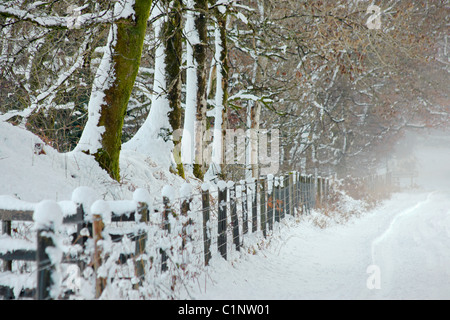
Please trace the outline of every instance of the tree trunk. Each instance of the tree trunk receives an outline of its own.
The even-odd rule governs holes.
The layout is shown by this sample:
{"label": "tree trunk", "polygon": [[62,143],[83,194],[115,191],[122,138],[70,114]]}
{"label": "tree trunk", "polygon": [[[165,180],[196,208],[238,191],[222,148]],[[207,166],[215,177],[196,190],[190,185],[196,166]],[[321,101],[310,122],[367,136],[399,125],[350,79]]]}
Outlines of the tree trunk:
{"label": "tree trunk", "polygon": [[76,150],[85,152],[94,156],[99,165],[115,180],[120,180],[119,159],[122,141],[121,142],[124,118],[139,67],[146,28],[152,2],[151,0],[135,0],[134,8],[129,2],[115,4],[115,12],[130,12],[127,16],[115,22],[111,27],[105,52],[95,78],[88,109],[89,113],[89,118]]}
{"label": "tree trunk", "polygon": [[207,94],[207,70],[206,66],[207,56],[208,36],[207,31],[207,19],[206,15],[208,10],[208,0],[196,0],[195,9],[198,10],[195,20],[195,27],[197,30],[200,42],[194,45],[194,60],[197,66],[197,83],[198,87],[197,96],[196,122],[197,126],[195,130],[195,137],[197,144],[195,153],[194,174],[197,178],[202,179],[204,174],[203,158],[203,138],[206,127]]}
{"label": "tree trunk", "polygon": [[[182,83],[181,76],[182,54],[182,1],[180,0],[173,1],[166,0],[164,1],[169,9],[169,16],[164,24],[163,31],[163,40],[166,45],[165,63],[166,65],[166,73],[167,93],[170,106],[169,117],[169,122],[172,128],[172,136],[175,147],[174,150],[174,156],[177,167],[177,173],[184,178],[184,170],[179,152],[180,148],[176,147],[181,142],[180,139],[173,134],[177,130],[182,129],[181,120],[181,89]],[[169,6],[172,1],[172,6]]]}
{"label": "tree trunk", "polygon": [[215,58],[217,67],[216,70],[216,83],[215,106],[215,116],[213,148],[213,155],[211,165],[213,169],[213,174],[217,174],[222,179],[225,177],[224,172],[225,165],[224,160],[224,149],[225,147],[223,142],[227,126],[227,112],[228,90],[228,78],[229,70],[228,61],[227,38],[226,28],[227,18],[227,10],[223,14],[219,9],[215,9],[216,24],[216,30],[215,34],[216,40],[215,51],[216,49]]}
{"label": "tree trunk", "polygon": [[184,153],[183,162],[192,166],[194,176],[203,180],[203,137],[206,127],[206,110],[207,106],[206,93],[207,88],[206,79],[206,64],[207,34],[207,20],[206,15],[208,8],[208,4],[207,0],[192,0],[188,2],[188,13],[186,25],[187,47],[187,82],[186,105],[182,152]]}
{"label": "tree trunk", "polygon": [[148,156],[159,166],[168,170],[175,170],[180,176],[184,177],[184,172],[182,164],[178,139],[180,135],[181,121],[181,38],[181,1],[176,1],[171,4],[167,0],[158,2],[151,16],[159,17],[154,24],[155,36],[159,38],[158,45],[155,52],[155,67],[152,103],[150,111],[145,122],[132,139],[124,144],[124,148],[138,152]]}

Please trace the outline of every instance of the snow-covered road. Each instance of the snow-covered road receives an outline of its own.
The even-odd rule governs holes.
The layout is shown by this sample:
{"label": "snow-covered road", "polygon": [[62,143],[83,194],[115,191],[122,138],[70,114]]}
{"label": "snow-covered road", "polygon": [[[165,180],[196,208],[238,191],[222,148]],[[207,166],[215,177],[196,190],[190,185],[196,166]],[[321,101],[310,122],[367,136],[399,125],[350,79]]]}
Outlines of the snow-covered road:
{"label": "snow-covered road", "polygon": [[325,229],[319,229],[306,220],[297,225],[282,229],[283,233],[276,238],[265,250],[260,251],[255,255],[244,255],[236,262],[230,263],[216,260],[204,287],[191,294],[198,299],[450,299],[450,191],[435,191],[397,194],[380,207],[344,225],[335,225]]}

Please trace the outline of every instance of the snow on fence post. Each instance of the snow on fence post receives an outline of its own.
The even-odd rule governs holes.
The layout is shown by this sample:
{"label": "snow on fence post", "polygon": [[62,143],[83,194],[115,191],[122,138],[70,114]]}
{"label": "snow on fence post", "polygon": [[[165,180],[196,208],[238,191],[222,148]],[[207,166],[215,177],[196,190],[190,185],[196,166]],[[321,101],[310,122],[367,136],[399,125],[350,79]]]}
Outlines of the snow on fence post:
{"label": "snow on fence post", "polygon": [[242,187],[241,195],[242,199],[242,209],[243,229],[243,233],[244,235],[248,233],[248,202],[247,189],[247,185],[246,181],[241,181]]}
{"label": "snow on fence post", "polygon": [[145,230],[146,225],[149,221],[149,212],[151,204],[151,198],[149,193],[144,189],[136,189],[133,195],[133,199],[137,204],[137,211],[136,220],[139,219],[140,226],[135,241],[135,275],[138,280],[139,281],[133,285],[135,289],[142,285],[142,280],[145,276],[145,260],[143,259],[146,253],[145,247],[146,247],[147,232]]}
{"label": "snow on fence post", "polygon": [[[171,229],[169,220],[170,214],[174,215],[171,202],[174,198],[174,191],[173,187],[167,185],[162,189],[163,203],[164,206],[162,214],[162,228],[165,232],[165,236],[171,233]],[[168,271],[168,267],[167,263],[168,259],[168,255],[165,249],[161,247],[161,268],[162,272]]]}
{"label": "snow on fence post", "polygon": [[267,216],[266,213],[266,189],[265,184],[266,186],[266,182],[265,178],[261,178],[259,181],[260,185],[260,218],[261,230],[263,231],[263,235],[266,239],[267,234],[266,225]]}
{"label": "snow on fence post", "polygon": [[103,292],[106,286],[107,281],[106,274],[106,270],[102,270],[103,258],[103,231],[105,226],[105,222],[111,222],[111,211],[107,202],[103,200],[98,200],[93,203],[91,207],[94,250],[93,265],[95,273],[95,298],[99,298]]}
{"label": "snow on fence post", "polygon": [[237,199],[236,190],[236,186],[233,182],[233,185],[229,187],[230,197],[230,205],[231,221],[233,230],[233,244],[234,244],[237,251],[240,251],[240,247],[239,226],[239,222],[237,212]]}
{"label": "snow on fence post", "polygon": [[36,223],[37,235],[37,249],[36,253],[37,267],[37,282],[36,299],[41,300],[47,300],[56,299],[59,295],[61,278],[58,271],[62,258],[62,252],[57,246],[56,232],[62,223],[63,217],[62,211],[59,205],[55,201],[45,200],[39,203],[36,207],[33,215],[33,219]]}
{"label": "snow on fence post", "polygon": [[223,181],[219,181],[217,187],[218,185],[218,250],[222,257],[226,260],[227,258],[227,235],[226,231],[227,227],[227,184]]}
{"label": "snow on fence post", "polygon": [[[92,233],[92,222],[88,216],[90,212],[91,205],[97,200],[101,198],[97,191],[89,187],[82,186],[75,189],[72,193],[71,200],[76,204],[77,208],[77,214],[79,214],[84,222],[77,224],[77,232],[75,242],[75,244],[79,244],[82,248],[82,252],[85,252],[86,243]],[[86,266],[86,260],[80,259],[77,264],[81,272],[83,272]]]}
{"label": "snow on fence post", "polygon": [[204,252],[204,256],[205,266],[208,266],[211,259],[211,253],[210,249],[211,243],[210,217],[210,203],[209,188],[209,184],[206,183],[202,185],[202,200],[203,222],[203,234]]}

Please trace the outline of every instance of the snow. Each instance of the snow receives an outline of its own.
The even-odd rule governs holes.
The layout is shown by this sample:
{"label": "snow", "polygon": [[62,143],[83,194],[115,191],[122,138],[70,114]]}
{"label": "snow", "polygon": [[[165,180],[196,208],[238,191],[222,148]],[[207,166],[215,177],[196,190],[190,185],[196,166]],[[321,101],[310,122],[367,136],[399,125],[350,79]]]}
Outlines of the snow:
{"label": "snow", "polygon": [[176,197],[176,191],[172,186],[166,185],[162,190],[161,195],[162,193],[162,197],[164,197],[168,198],[171,203]]}
{"label": "snow", "polygon": [[[160,41],[156,49],[155,56],[155,67],[152,104],[149,114],[144,123],[133,137],[121,147],[123,150],[132,151],[148,156],[158,166],[167,171],[175,162],[172,153],[174,146],[171,136],[167,133],[172,131],[168,115],[171,110],[167,94],[166,67],[165,58],[166,56],[164,43]],[[156,20],[154,27],[155,36],[159,36],[166,18],[163,14],[163,17]],[[163,13],[163,9],[158,4],[152,11],[152,16],[157,16]]]}
{"label": "snow", "polygon": [[14,288],[13,292],[15,296],[19,296],[21,289],[32,289],[36,287],[37,280],[36,277],[30,277],[29,274],[22,274],[18,275],[8,271],[9,272],[4,272],[0,273],[0,285],[8,287],[12,287]]}
{"label": "snow", "polygon": [[[198,67],[194,58],[194,45],[200,43],[199,36],[195,26],[195,18],[193,10],[187,13],[187,18],[185,28],[185,33],[187,40],[186,58],[187,62],[186,81],[186,105],[182,139],[181,144],[181,155],[182,163],[187,164],[194,164],[195,159],[195,134],[197,102],[198,85],[197,72]],[[187,3],[187,9],[194,9],[194,2],[190,0]]]}
{"label": "snow", "polygon": [[[128,150],[122,151],[120,157],[121,172],[123,177],[121,183],[116,182],[111,179],[105,170],[101,169],[92,157],[80,152],[59,153],[52,148],[44,144],[42,140],[28,131],[5,122],[0,122],[0,169],[1,181],[8,181],[0,184],[0,197],[2,209],[33,210],[36,204],[44,199],[54,200],[58,202],[62,208],[64,215],[74,211],[74,203],[82,203],[88,213],[94,201],[101,198],[105,200],[132,199],[135,190],[142,189],[149,191],[161,190],[165,184],[180,185],[185,181],[159,167],[147,156]],[[34,143],[43,143],[46,154],[38,155],[34,154]],[[151,199],[160,199],[160,195],[153,192]]]}
{"label": "snow", "polygon": [[[417,192],[398,194],[378,208],[345,224],[335,223],[324,229],[319,229],[311,217],[304,217],[300,224],[292,220],[284,223],[270,240],[270,245],[252,255],[242,255],[238,261],[231,264],[225,261],[215,260],[208,276],[212,280],[205,283],[207,287],[190,294],[197,299],[236,300],[360,299],[450,299],[450,293],[450,202],[450,190],[434,192]],[[372,270],[380,270],[380,289],[371,289],[368,282],[373,274]]]}
{"label": "snow", "polygon": [[[195,255],[173,253],[170,258],[177,263],[189,262],[186,272],[197,273],[196,277],[185,279],[184,288],[176,297],[182,299],[246,299],[250,300],[271,299],[450,299],[450,195],[448,162],[438,160],[448,158],[450,151],[426,142],[415,153],[419,163],[420,173],[416,181],[420,188],[395,194],[376,208],[368,211],[363,202],[344,196],[339,208],[343,212],[352,212],[352,216],[340,215],[315,210],[310,214],[295,218],[288,216],[283,222],[274,224],[274,230],[266,240],[260,232],[245,235],[242,252],[232,251],[229,245],[228,261],[224,261],[215,250],[216,221],[210,219],[208,232],[212,239],[212,259],[209,267],[193,269],[202,257],[202,251],[194,242],[185,248],[191,252],[200,251]],[[31,133],[0,121],[0,173],[4,183],[0,184],[0,206],[5,209],[35,210],[35,220],[41,225],[60,224],[63,216],[75,211],[75,203],[83,203],[85,209],[95,213],[109,211],[125,212],[136,207],[138,202],[160,203],[163,195],[173,199],[203,190],[230,187],[226,182],[197,184],[192,179],[189,184],[155,165],[148,156],[129,150],[121,154],[121,168],[124,178],[122,183],[115,182],[88,156],[81,153],[60,154],[48,146],[43,147],[47,154],[37,155],[33,154],[34,142],[43,142]],[[119,247],[105,246],[105,252],[111,255],[109,275],[118,276],[108,287],[103,298],[129,298],[138,292],[127,288],[127,283],[118,279],[126,273],[112,262],[117,256],[117,252],[134,252],[129,239],[125,237]],[[148,241],[152,248],[148,255],[162,248],[178,247],[180,239],[175,219],[171,217],[173,239],[166,241],[156,232],[161,218],[160,212],[150,217],[156,224],[147,225]],[[35,286],[35,273],[23,275],[0,272],[0,284],[14,284],[14,292]],[[0,254],[20,249],[35,250],[36,242],[5,235],[0,235]],[[81,298],[93,299],[92,286],[87,283],[91,269],[87,268],[83,277],[75,277]],[[166,278],[159,273],[154,273],[142,291],[153,293],[154,288],[163,286]],[[57,248],[50,254],[56,262],[66,249],[57,238]],[[122,235],[139,230],[133,225],[120,228]],[[201,228],[194,227],[188,235],[202,235]],[[192,219],[203,212],[192,210]],[[277,185],[278,177],[269,176],[270,180]],[[56,275],[65,276],[61,268]],[[63,287],[55,286],[55,294]],[[217,214],[212,209],[211,218]],[[114,227],[107,224],[106,229]]]}
{"label": "snow", "polygon": [[111,209],[107,201],[100,199],[101,200],[97,200],[92,204],[91,208],[91,212],[93,215],[97,215],[101,217],[102,221],[105,223],[110,223],[111,221]]}
{"label": "snow", "polygon": [[22,201],[14,197],[6,195],[1,195],[0,198],[0,203],[2,203],[2,209],[9,210],[16,210],[23,211],[34,210],[36,204],[23,201]]}
{"label": "snow", "polygon": [[[216,21],[215,36],[215,58],[214,56],[216,67],[216,87],[215,98],[213,139],[212,148],[211,167],[209,171],[213,171],[211,172],[214,173],[220,172],[221,167],[220,166],[223,162],[223,153],[222,146],[223,140],[222,133],[222,129],[223,122],[222,115],[224,108],[223,101],[224,93],[222,85],[223,80],[222,69],[223,69],[221,57],[222,53],[224,49],[223,44],[221,38],[221,34],[220,29]],[[218,6],[219,12],[223,6]]]}
{"label": "snow", "polygon": [[0,235],[0,253],[3,254],[10,252],[13,252],[17,250],[35,250],[36,248],[36,243],[27,240],[21,239],[15,239],[8,235]]}
{"label": "snow", "polygon": [[71,199],[73,202],[78,204],[82,204],[84,209],[86,213],[90,214],[91,212],[91,207],[94,202],[101,197],[100,196],[93,188],[84,186],[80,186],[73,191]]}
{"label": "snow", "polygon": [[135,4],[135,0],[120,0],[118,1],[117,1],[114,7],[113,18],[118,19],[127,18],[131,16],[135,16],[134,6]]}
{"label": "snow", "polygon": [[151,198],[150,194],[147,190],[142,188],[137,188],[133,194],[133,200],[139,203],[144,203],[151,204]]}
{"label": "snow", "polygon": [[211,184],[208,182],[206,182],[202,184],[201,187],[202,191],[209,191],[211,187]]}
{"label": "snow", "polygon": [[104,126],[99,126],[102,105],[105,103],[105,91],[110,88],[114,81],[114,63],[113,61],[114,49],[117,37],[117,25],[112,24],[109,33],[107,43],[104,49],[104,53],[100,64],[97,70],[88,106],[88,119],[79,142],[75,150],[78,151],[87,151],[91,154],[95,154],[101,147],[102,135],[105,131]]}
{"label": "snow", "polygon": [[192,185],[188,183],[185,183],[181,186],[180,191],[180,197],[183,199],[188,199],[192,196],[193,192]]}
{"label": "snow", "polygon": [[272,174],[268,174],[267,177],[267,181],[268,181],[267,185],[268,190],[268,194],[271,194],[273,192],[274,182],[274,175]]}
{"label": "snow", "polygon": [[218,181],[217,186],[220,191],[222,191],[226,189],[227,187],[227,183],[224,181]]}
{"label": "snow", "polygon": [[55,201],[51,200],[43,200],[36,205],[33,216],[33,220],[35,221],[35,227],[38,229],[42,229],[51,228],[57,231],[62,224],[63,218],[63,214],[61,209],[59,205]]}

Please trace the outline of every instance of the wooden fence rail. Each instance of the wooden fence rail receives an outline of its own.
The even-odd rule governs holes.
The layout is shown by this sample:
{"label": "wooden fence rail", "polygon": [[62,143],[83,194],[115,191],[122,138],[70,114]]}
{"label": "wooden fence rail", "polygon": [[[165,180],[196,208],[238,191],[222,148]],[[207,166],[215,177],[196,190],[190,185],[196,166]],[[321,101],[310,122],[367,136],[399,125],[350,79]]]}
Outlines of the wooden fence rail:
{"label": "wooden fence rail", "polygon": [[[183,191],[183,197],[174,198],[171,191],[163,190],[159,207],[146,190],[139,189],[134,193],[133,200],[109,201],[82,201],[79,190],[75,190],[72,201],[52,202],[51,207],[60,208],[59,215],[63,217],[60,225],[54,223],[42,224],[36,217],[40,215],[52,217],[51,213],[39,212],[41,203],[37,204],[28,203],[0,195],[0,219],[2,223],[2,235],[0,235],[0,257],[3,261],[3,269],[0,273],[0,294],[7,298],[33,297],[37,299],[54,299],[68,296],[69,292],[59,292],[55,294],[52,290],[56,278],[53,274],[59,270],[55,264],[66,263],[76,264],[82,272],[89,264],[98,274],[107,257],[103,251],[103,244],[106,240],[116,244],[126,238],[135,244],[134,253],[121,253],[117,263],[126,263],[129,259],[133,260],[135,273],[133,287],[137,289],[142,286],[149,270],[154,267],[155,257],[149,258],[149,248],[155,247],[159,253],[160,273],[168,272],[173,263],[173,250],[185,250],[189,243],[194,241],[190,228],[199,226],[201,237],[199,244],[203,263],[206,267],[216,253],[227,260],[230,250],[240,251],[247,234],[261,232],[262,237],[269,237],[274,230],[274,226],[286,217],[308,213],[318,205],[326,202],[332,183],[330,179],[310,176],[304,176],[297,172],[291,172],[285,175],[263,177],[246,181],[232,182],[204,183],[199,194]],[[27,286],[16,288],[7,281],[1,280],[15,275],[12,262],[17,260],[36,262],[37,272],[35,287]],[[39,226],[36,233],[37,241],[30,243],[12,236],[12,224],[18,221],[33,223]],[[56,261],[48,247],[56,247],[55,240],[65,227],[71,225],[77,228],[71,236],[71,245],[65,248],[60,260]],[[136,226],[129,233],[109,231],[108,226],[112,224],[134,223]],[[103,274],[95,278],[96,298],[101,296],[109,279]],[[150,226],[158,225],[161,240],[157,243],[150,242]],[[170,237],[181,237],[181,243],[178,247],[169,241]],[[90,238],[93,242],[93,251],[86,250]],[[192,207],[195,201],[200,208]],[[200,219],[193,218],[197,212]],[[91,192],[85,188],[83,194]],[[159,222],[154,219],[159,216]]]}

